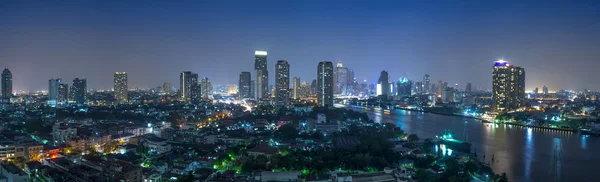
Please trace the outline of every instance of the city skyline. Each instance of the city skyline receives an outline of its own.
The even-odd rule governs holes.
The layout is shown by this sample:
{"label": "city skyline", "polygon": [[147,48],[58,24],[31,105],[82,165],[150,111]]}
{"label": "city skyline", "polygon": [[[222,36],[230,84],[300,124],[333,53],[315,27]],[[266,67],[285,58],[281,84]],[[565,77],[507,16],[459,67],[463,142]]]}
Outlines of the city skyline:
{"label": "city skyline", "polygon": [[[167,3],[143,4],[131,2],[115,3],[103,2],[91,5],[63,2],[49,4],[2,2],[0,21],[12,28],[0,30],[0,49],[1,67],[9,68],[13,73],[13,91],[25,90],[30,92],[47,89],[48,78],[87,78],[91,89],[112,89],[112,74],[116,71],[127,71],[130,88],[153,88],[165,82],[178,83],[178,73],[188,70],[198,73],[200,77],[209,77],[214,84],[237,83],[238,78],[227,73],[254,72],[252,54],[253,50],[266,50],[272,60],[284,59],[297,66],[290,70],[290,76],[304,78],[306,82],[317,78],[315,74],[308,71],[321,61],[343,62],[346,67],[355,69],[357,81],[367,80],[370,84],[376,83],[380,70],[387,69],[393,81],[402,76],[417,81],[425,74],[430,74],[432,79],[463,85],[469,82],[476,88],[492,89],[488,64],[499,59],[504,59],[529,70],[526,90],[548,86],[549,90],[570,89],[586,89],[600,90],[600,81],[591,78],[599,76],[592,68],[600,66],[596,60],[600,55],[596,43],[600,38],[596,33],[600,27],[596,21],[598,2],[585,3],[549,2],[542,4],[531,2],[514,3],[448,2],[383,2],[377,3],[357,2],[342,4],[331,2],[288,2],[256,3],[242,2],[235,4],[208,1],[189,4]],[[199,19],[202,23],[189,25],[190,19]],[[222,16],[211,18],[203,13],[211,13]],[[271,75],[268,86],[274,84],[276,79]],[[270,61],[266,68],[273,68],[276,62]],[[283,13],[294,9],[299,15]],[[278,30],[278,24],[291,22]],[[127,11],[132,7],[138,7],[139,11]],[[163,4],[173,8],[163,11]],[[53,31],[36,31],[40,29],[49,29]],[[375,17],[381,17],[375,21],[369,21]],[[243,28],[248,31],[232,31]],[[155,26],[162,23],[170,26]],[[303,51],[311,54],[296,54]],[[144,19],[159,21],[152,23]],[[319,20],[315,17],[326,17]]]}

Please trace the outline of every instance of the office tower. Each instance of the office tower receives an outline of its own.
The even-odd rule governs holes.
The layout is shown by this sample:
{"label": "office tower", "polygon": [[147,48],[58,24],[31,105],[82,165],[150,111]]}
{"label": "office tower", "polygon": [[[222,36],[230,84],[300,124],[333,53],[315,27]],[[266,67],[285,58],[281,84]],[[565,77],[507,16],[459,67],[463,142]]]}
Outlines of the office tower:
{"label": "office tower", "polygon": [[430,94],[430,76],[429,74],[425,74],[423,78],[423,89],[422,89],[424,94]]}
{"label": "office tower", "polygon": [[10,101],[10,97],[13,95],[12,84],[12,73],[6,68],[5,68],[2,73],[1,77],[2,97],[1,101],[7,103]]}
{"label": "office tower", "polygon": [[275,99],[277,107],[288,106],[290,102],[289,96],[290,98],[289,87],[290,83],[289,73],[290,67],[289,63],[285,60],[278,60],[276,64],[276,71],[275,80],[276,84],[275,89]]}
{"label": "office tower", "polygon": [[543,94],[546,95],[548,94],[548,87],[544,86],[543,87]]}
{"label": "office tower", "polygon": [[[179,90],[180,94],[180,97],[184,99],[189,99],[191,95],[192,86],[192,74],[194,74],[190,71],[185,71],[181,73],[180,74],[180,86]],[[197,76],[196,77],[197,79]]]}
{"label": "office tower", "polygon": [[525,103],[525,72],[523,68],[511,65],[510,65],[505,61],[501,60],[495,62],[493,68],[492,73],[493,91],[492,95],[493,103],[493,109],[496,111],[508,111],[522,107]]}
{"label": "office tower", "polygon": [[59,78],[56,79],[51,79],[49,80],[48,99],[48,104],[52,106],[56,106],[56,104],[58,101],[58,93],[59,83],[60,85],[62,80]]}
{"label": "office tower", "polygon": [[347,80],[347,84],[346,93],[347,95],[351,95],[354,94],[354,89],[356,86],[354,74],[354,69],[348,69]]}
{"label": "office tower", "polygon": [[389,77],[389,75],[387,71],[383,70],[380,75],[377,86],[377,95],[388,96],[390,92]]}
{"label": "office tower", "polygon": [[249,72],[241,72],[239,78],[239,84],[238,86],[239,90],[238,92],[240,101],[242,99],[250,98],[254,97],[251,94],[251,73]]}
{"label": "office tower", "polygon": [[114,75],[114,96],[117,102],[120,103],[127,103],[128,101],[128,82],[127,73],[125,72],[116,72]]}
{"label": "office tower", "polygon": [[302,82],[299,88],[298,95],[298,99],[307,98],[312,94],[311,89],[312,91],[311,85],[310,85],[305,82]]}
{"label": "office tower", "polygon": [[202,88],[201,84],[199,80],[198,74],[195,73],[191,73],[189,78],[190,84],[190,93],[189,91],[190,96],[189,98],[193,101],[199,101],[202,97]]}
{"label": "office tower", "polygon": [[207,76],[206,77],[202,79],[200,83],[201,87],[201,97],[204,99],[208,99],[211,95],[212,97],[213,89],[213,88],[211,83]]}
{"label": "office tower", "polygon": [[345,94],[348,82],[348,68],[342,66],[344,65],[340,62],[338,62],[335,69],[336,69],[336,73],[334,74],[336,77],[335,82],[336,80],[335,87],[335,93],[338,94]]}
{"label": "office tower", "polygon": [[315,78],[311,83],[311,94],[312,96],[316,96],[317,94],[319,89],[318,88],[317,80]]}
{"label": "office tower", "polygon": [[539,90],[538,87],[536,87],[533,92],[535,95],[539,94]]}
{"label": "office tower", "polygon": [[333,107],[333,70],[334,70],[332,62],[327,61],[323,61],[318,64],[317,87],[318,87],[317,96],[317,100],[319,105],[323,107]]}
{"label": "office tower", "polygon": [[406,78],[400,78],[397,83],[397,95],[400,97],[411,96],[412,87],[412,83]]}
{"label": "office tower", "polygon": [[163,85],[163,90],[166,95],[171,95],[172,93],[172,87],[170,82],[165,82]]}
{"label": "office tower", "polygon": [[423,82],[416,82],[415,85],[415,90],[418,95],[420,95],[424,94],[423,89]]}
{"label": "office tower", "polygon": [[454,89],[452,88],[447,88],[442,92],[441,99],[443,103],[447,103],[454,102]]}
{"label": "office tower", "polygon": [[257,88],[256,90],[256,82],[255,80],[251,80],[250,89],[250,95],[251,97],[249,98],[255,98],[256,94],[257,96],[256,92]]}
{"label": "office tower", "polygon": [[466,93],[471,93],[472,91],[472,87],[471,83],[467,83],[465,90]]}
{"label": "office tower", "polygon": [[293,99],[297,99],[301,98],[299,96],[300,82],[300,78],[298,77],[294,77],[293,80]]}
{"label": "office tower", "polygon": [[73,81],[73,85],[72,83],[70,92],[71,96],[71,102],[77,104],[83,104],[86,102],[87,96],[87,81],[85,78],[79,79],[81,78],[75,78]]}
{"label": "office tower", "polygon": [[64,83],[60,83],[58,86],[57,102],[61,103],[65,103],[68,102],[69,95],[69,89],[68,84]]}
{"label": "office tower", "polygon": [[267,52],[265,51],[255,51],[255,70],[257,75],[256,82],[256,89],[257,99],[266,98],[270,97],[269,96],[269,90],[267,64]]}

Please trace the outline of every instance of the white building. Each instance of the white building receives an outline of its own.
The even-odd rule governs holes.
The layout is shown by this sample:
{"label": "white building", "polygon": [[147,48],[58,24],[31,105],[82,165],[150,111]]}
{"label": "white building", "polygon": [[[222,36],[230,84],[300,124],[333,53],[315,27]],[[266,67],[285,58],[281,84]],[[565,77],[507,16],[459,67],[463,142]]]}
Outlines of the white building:
{"label": "white building", "polygon": [[157,153],[160,154],[165,153],[171,151],[172,148],[170,144],[168,144],[166,139],[164,139],[156,137],[146,138],[144,145],[153,153]]}
{"label": "white building", "polygon": [[54,124],[52,133],[55,145],[56,144],[61,144],[65,143],[73,138],[77,136],[77,128],[72,127],[66,124],[58,123],[56,123]]}

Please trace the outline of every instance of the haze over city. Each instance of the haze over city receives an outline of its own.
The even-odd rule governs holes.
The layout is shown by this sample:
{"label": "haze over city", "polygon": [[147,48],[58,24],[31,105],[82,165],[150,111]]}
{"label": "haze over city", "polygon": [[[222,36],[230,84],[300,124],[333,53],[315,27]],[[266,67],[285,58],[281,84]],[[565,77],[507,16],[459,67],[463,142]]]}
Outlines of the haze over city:
{"label": "haze over city", "polygon": [[[287,60],[290,65],[290,75],[309,82],[316,78],[316,64],[324,59],[354,69],[357,82],[367,80],[369,84],[376,83],[381,70],[388,70],[392,81],[404,76],[419,81],[424,74],[430,74],[433,82],[440,79],[462,85],[471,82],[475,88],[491,89],[491,71],[494,60],[503,59],[526,69],[526,90],[547,85],[551,90],[566,89],[600,89],[600,72],[595,71],[600,65],[600,38],[599,3],[595,1],[504,2],[476,1],[235,1],[149,2],[145,1],[84,3],[80,2],[37,2],[1,1],[0,7],[0,67],[12,70],[15,91],[22,90],[31,91],[46,90],[48,78],[61,78],[68,80],[78,77],[87,78],[89,89],[112,89],[114,72],[125,71],[129,76],[129,88],[148,88],[158,86],[165,82],[178,83],[180,72],[189,70],[210,78],[214,85],[237,83],[239,71],[253,71],[254,50],[268,50],[268,70],[274,70],[276,60]],[[270,76],[269,85],[274,83],[274,76]]]}

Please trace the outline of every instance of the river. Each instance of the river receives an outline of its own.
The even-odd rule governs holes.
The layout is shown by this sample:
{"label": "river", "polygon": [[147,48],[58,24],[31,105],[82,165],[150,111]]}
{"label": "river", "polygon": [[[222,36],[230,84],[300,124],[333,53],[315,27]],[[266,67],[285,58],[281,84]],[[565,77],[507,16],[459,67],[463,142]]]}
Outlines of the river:
{"label": "river", "polygon": [[[486,157],[484,162],[489,163],[496,173],[506,173],[510,181],[542,181],[546,182],[553,181],[599,181],[596,175],[600,168],[600,137],[583,136],[576,132],[561,131],[531,128],[509,125],[484,123],[475,119],[403,110],[397,110],[385,111],[381,109],[352,107],[353,109],[365,111],[375,122],[394,123],[407,133],[416,134],[422,138],[429,138],[441,134],[446,128],[454,132],[454,138],[467,141],[472,143],[472,150],[477,152],[479,160],[483,160],[483,153]],[[490,161],[494,155],[494,162]]]}

